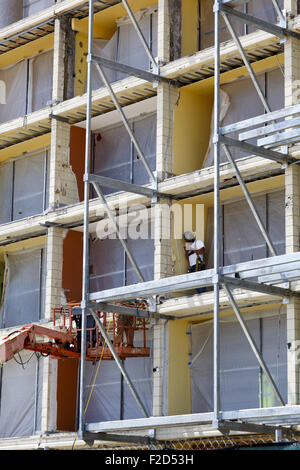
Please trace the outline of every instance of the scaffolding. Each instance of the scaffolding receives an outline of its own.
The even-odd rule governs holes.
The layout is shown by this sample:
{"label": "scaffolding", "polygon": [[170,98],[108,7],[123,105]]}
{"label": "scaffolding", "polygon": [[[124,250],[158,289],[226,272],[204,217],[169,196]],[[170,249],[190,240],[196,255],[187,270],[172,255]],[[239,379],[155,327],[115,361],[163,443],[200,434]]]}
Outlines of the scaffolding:
{"label": "scaffolding", "polygon": [[[253,67],[231,22],[231,17],[281,38],[292,37],[300,40],[300,34],[287,28],[287,20],[276,0],[271,0],[280,21],[280,25],[272,24],[236,10],[236,7],[251,1],[229,0],[216,0],[214,7],[214,139],[214,267],[210,270],[145,282],[141,272],[126,242],[121,236],[119,227],[100,187],[105,186],[146,196],[155,204],[159,202],[159,198],[172,198],[171,194],[159,193],[157,175],[152,171],[133,133],[123,110],[104,71],[106,67],[153,82],[153,88],[162,82],[177,87],[185,86],[183,82],[160,76],[159,65],[147,43],[131,9],[126,0],[121,1],[151,62],[151,71],[145,71],[93,55],[93,30],[94,0],[89,0],[89,41],[87,61],[87,97],[84,193],[84,233],[83,278],[81,310],[82,314],[82,334],[80,374],[79,433],[82,438],[93,440],[98,438],[117,441],[120,435],[109,435],[117,432],[128,431],[147,432],[154,438],[156,429],[167,427],[206,425],[225,434],[232,431],[282,434],[293,432],[289,427],[300,422],[300,408],[287,406],[243,318],[232,289],[236,287],[256,292],[261,292],[283,298],[300,297],[300,293],[290,289],[290,282],[299,278],[299,253],[278,255],[229,148],[234,147],[247,154],[263,157],[280,163],[283,170],[299,161],[288,154],[288,144],[299,140],[300,104],[272,112],[256,77]],[[141,297],[148,300],[150,316],[176,321],[173,317],[161,316],[156,312],[156,296],[169,292],[176,292],[202,286],[213,286],[214,296],[213,321],[214,331],[213,368],[214,388],[214,407],[212,413],[157,417],[149,417],[142,402],[121,363],[113,345],[109,343],[111,351],[135,399],[145,418],[104,423],[93,423],[85,424],[83,403],[85,370],[86,330],[87,315],[92,315],[104,337],[103,328],[95,312],[99,307],[103,311],[116,311],[112,302]],[[260,366],[264,372],[277,399],[281,406],[265,410],[259,409],[222,412],[220,405],[220,306],[219,297],[222,286],[226,293],[230,304]],[[90,174],[92,99],[91,77],[92,73],[92,63],[96,64],[98,72],[149,175],[151,187],[140,186]],[[222,147],[229,162],[235,170],[237,179],[272,257],[223,267],[220,261],[220,153]],[[89,293],[89,204],[90,184],[94,188],[137,275],[140,283],[99,292]],[[220,59],[220,20],[222,16],[265,110],[264,115],[222,127],[220,121],[220,75],[224,69]],[[119,314],[140,315],[133,309],[127,308],[125,312],[120,307]],[[227,136],[236,131],[240,132],[238,140]],[[255,145],[246,141],[254,138],[258,139]]]}

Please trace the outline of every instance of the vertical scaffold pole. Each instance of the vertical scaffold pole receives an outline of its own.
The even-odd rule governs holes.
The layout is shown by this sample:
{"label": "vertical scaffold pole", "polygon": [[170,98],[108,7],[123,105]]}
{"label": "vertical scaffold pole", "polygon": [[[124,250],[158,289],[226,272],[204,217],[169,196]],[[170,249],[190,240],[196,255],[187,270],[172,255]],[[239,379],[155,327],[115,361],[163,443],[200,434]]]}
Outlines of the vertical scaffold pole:
{"label": "vertical scaffold pole", "polygon": [[81,339],[81,351],[80,374],[79,405],[79,437],[81,437],[84,432],[85,423],[84,422],[84,390],[86,342],[86,332],[87,306],[89,298],[89,200],[90,184],[87,177],[90,171],[91,139],[91,111],[92,95],[91,78],[92,66],[91,57],[93,50],[94,4],[94,0],[89,0],[89,19],[88,42],[87,73],[87,98],[86,123],[85,165],[84,192],[84,224],[83,247],[83,265],[82,288],[82,301],[81,306],[82,310]]}
{"label": "vertical scaffold pole", "polygon": [[219,280],[220,245],[219,228],[220,198],[219,191],[219,173],[220,151],[220,124],[219,120],[220,108],[220,49],[219,26],[220,17],[219,8],[219,0],[215,0],[214,9],[215,46],[214,47],[214,107],[214,282],[214,368],[213,374],[214,378],[214,420],[218,424],[220,412],[220,360],[219,353],[220,349],[219,342],[219,291],[220,287]]}

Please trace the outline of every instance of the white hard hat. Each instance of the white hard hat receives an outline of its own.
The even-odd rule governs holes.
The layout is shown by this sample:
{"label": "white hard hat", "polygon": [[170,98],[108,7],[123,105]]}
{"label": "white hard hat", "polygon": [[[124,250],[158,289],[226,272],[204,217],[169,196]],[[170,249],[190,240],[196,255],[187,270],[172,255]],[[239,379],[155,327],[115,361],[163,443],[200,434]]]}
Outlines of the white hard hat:
{"label": "white hard hat", "polygon": [[185,240],[190,241],[194,240],[195,239],[195,235],[194,233],[190,231],[186,231],[185,233],[184,231],[184,236]]}

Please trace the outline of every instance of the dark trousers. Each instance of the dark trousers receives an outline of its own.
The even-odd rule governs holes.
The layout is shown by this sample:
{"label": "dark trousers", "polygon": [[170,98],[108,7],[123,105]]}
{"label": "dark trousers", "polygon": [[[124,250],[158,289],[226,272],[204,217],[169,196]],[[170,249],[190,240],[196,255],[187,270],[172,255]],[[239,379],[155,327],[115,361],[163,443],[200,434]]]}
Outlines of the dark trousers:
{"label": "dark trousers", "polygon": [[[196,288],[197,293],[200,294],[204,292],[206,292],[206,287],[202,287],[200,288]],[[196,272],[196,267],[198,266],[194,265],[192,267],[191,265],[188,271],[190,273]],[[198,271],[201,271],[205,269],[205,265],[203,264],[198,267]]]}

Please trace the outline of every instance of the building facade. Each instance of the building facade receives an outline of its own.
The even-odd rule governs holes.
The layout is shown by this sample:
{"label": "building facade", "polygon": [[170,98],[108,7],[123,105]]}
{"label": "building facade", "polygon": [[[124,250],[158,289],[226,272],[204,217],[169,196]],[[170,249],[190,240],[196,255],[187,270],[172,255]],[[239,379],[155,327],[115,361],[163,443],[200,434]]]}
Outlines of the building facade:
{"label": "building facade", "polygon": [[[134,143],[96,66],[92,62],[90,125],[90,174],[152,189],[149,171],[155,175],[159,197],[150,198],[142,193],[102,188],[108,208],[116,215],[144,282],[161,281],[162,290],[156,294],[156,315],[147,322],[147,345],[150,349],[150,357],[128,358],[122,362],[151,420],[137,426],[136,435],[151,436],[158,442],[194,442],[201,449],[208,438],[221,439],[221,429],[196,417],[215,412],[214,351],[215,280],[206,284],[206,292],[196,293],[197,283],[175,287],[164,288],[163,280],[188,273],[182,233],[190,229],[204,242],[207,273],[214,269],[214,243],[216,176],[214,169],[215,154],[216,62],[214,10],[213,0],[133,0],[128,3],[159,70],[154,70],[126,7],[127,1],[94,1],[92,53],[113,62],[159,75],[154,82],[127,69],[105,68],[106,74],[140,148]],[[89,42],[88,34],[89,6],[87,0],[3,0],[0,35],[0,76],[2,92],[0,110],[0,225],[1,339],[30,323],[53,328],[53,309],[82,300],[85,197],[85,176]],[[298,351],[300,308],[297,294],[300,210],[299,148],[300,44],[300,8],[298,0],[263,1],[255,0],[246,2],[215,2],[283,29],[267,31],[233,16],[231,24],[238,37],[235,41],[222,15],[220,26],[218,123],[226,130],[235,123],[248,121],[248,135],[242,138],[238,128],[231,129],[231,138],[267,149],[268,154],[251,154],[251,147],[234,146],[231,154],[273,247],[265,239],[249,207],[235,169],[222,146],[219,152],[219,259],[221,267],[236,266],[236,280],[248,279],[243,273],[253,269],[251,280],[267,286],[278,286],[287,291],[249,290],[243,282],[233,287],[235,301],[287,409],[287,416],[280,410],[274,424],[298,423],[299,387]],[[87,446],[82,436],[76,437],[80,418],[80,359],[58,359],[23,349],[0,368],[0,448],[79,448]],[[225,288],[219,290],[219,405],[223,413],[238,410],[260,410],[253,421],[269,423],[270,419],[282,405],[238,322]],[[83,417],[89,431],[127,433],[130,420],[144,419],[115,360],[86,362],[82,400],[89,402]],[[126,249],[107,220],[107,208],[92,186],[88,203],[89,290],[96,301],[98,293],[135,286],[140,282]],[[251,134],[255,124],[272,126],[274,140],[268,141],[269,128]],[[286,118],[293,119],[292,131],[282,139]],[[276,255],[269,270],[258,262],[272,258],[272,247]],[[241,434],[233,428],[230,435],[238,442]],[[269,439],[256,428],[256,439]],[[94,447],[108,445],[95,438]],[[145,167],[141,153],[147,160],[149,172]],[[263,120],[268,111],[274,117]],[[142,341],[137,332],[136,345]],[[240,49],[246,52],[246,64]]]}

